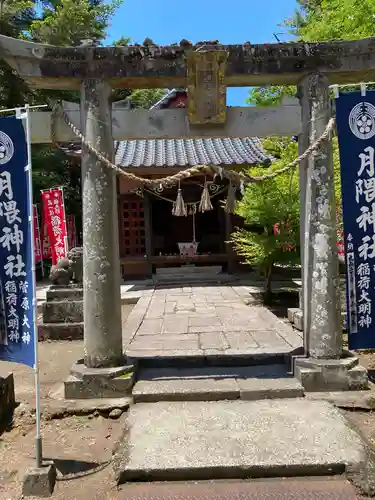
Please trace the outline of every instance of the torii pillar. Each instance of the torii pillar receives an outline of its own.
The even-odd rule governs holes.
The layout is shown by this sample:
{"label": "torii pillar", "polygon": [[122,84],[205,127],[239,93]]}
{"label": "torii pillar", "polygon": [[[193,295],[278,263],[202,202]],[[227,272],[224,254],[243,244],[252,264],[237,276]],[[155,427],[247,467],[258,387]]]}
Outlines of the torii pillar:
{"label": "torii pillar", "polygon": [[[70,399],[123,396],[132,389],[132,377],[121,377],[132,370],[132,366],[126,366],[123,353],[122,336],[119,246],[116,173],[101,162],[93,152],[83,142],[82,147],[82,169],[81,174],[82,184],[83,248],[83,301],[84,323],[84,360],[73,365],[70,377],[65,382],[65,398]],[[81,83],[81,130],[87,142],[113,162],[114,158],[114,148],[112,130],[112,118],[111,87],[106,80],[87,78]]]}
{"label": "torii pillar", "polygon": [[[359,365],[358,357],[343,349],[342,331],[340,309],[340,281],[336,237],[336,211],[332,143],[330,139],[322,143],[301,166],[302,174],[301,215],[302,221],[301,225],[303,232],[301,236],[303,265],[302,287],[303,299],[304,357],[295,359],[295,372],[305,389],[313,391],[336,390],[354,390],[367,388],[368,380],[366,369]],[[305,149],[315,142],[324,132],[332,115],[328,78],[325,74],[316,73],[307,76],[299,83],[299,93],[302,109],[302,143]]]}
{"label": "torii pillar", "polygon": [[[116,173],[105,166],[83,143],[81,177],[82,181],[83,247],[84,328],[87,333],[84,337],[85,366],[91,368],[103,368],[119,366],[123,364],[121,320],[118,224],[116,178]],[[105,154],[109,160],[113,161],[113,148],[111,106],[111,88],[106,81],[92,79],[83,80],[81,88],[82,131],[87,140],[99,151]]]}

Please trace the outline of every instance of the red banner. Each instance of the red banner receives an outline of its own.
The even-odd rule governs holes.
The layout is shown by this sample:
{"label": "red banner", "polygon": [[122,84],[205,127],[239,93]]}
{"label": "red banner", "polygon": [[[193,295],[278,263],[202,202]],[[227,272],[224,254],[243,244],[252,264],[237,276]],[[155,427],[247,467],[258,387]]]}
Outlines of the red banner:
{"label": "red banner", "polygon": [[43,217],[43,224],[41,230],[41,239],[42,245],[43,259],[50,259],[51,257],[51,247],[49,237],[48,238],[47,226]]}
{"label": "red banner", "polygon": [[75,222],[75,216],[71,215],[67,215],[67,220],[68,246],[69,250],[73,248],[77,247],[76,227]]}
{"label": "red banner", "polygon": [[67,255],[67,232],[63,194],[63,188],[55,188],[42,192],[43,209],[44,217],[44,226],[46,230],[43,236],[43,240],[47,234],[51,245],[52,263],[54,265]]}
{"label": "red banner", "polygon": [[342,231],[337,231],[337,247],[338,255],[343,258],[345,253],[344,242],[344,235]]}
{"label": "red banner", "polygon": [[41,241],[40,236],[39,219],[38,217],[37,206],[33,204],[34,229],[34,243],[35,259],[35,263],[38,263],[42,261],[42,256]]}

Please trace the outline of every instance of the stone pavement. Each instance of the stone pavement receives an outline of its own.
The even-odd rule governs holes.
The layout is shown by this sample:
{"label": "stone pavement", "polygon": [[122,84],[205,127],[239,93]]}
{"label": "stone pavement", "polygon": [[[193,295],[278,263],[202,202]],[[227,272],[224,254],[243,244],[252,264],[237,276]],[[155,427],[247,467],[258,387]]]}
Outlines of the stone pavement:
{"label": "stone pavement", "polygon": [[118,482],[148,480],[178,480],[235,479],[257,477],[277,477],[336,474],[343,473],[348,466],[353,473],[364,462],[366,449],[359,436],[348,424],[340,411],[327,402],[296,399],[253,401],[179,402],[140,403],[131,407],[128,415],[127,430],[118,448],[113,464]]}
{"label": "stone pavement", "polygon": [[224,356],[286,354],[302,346],[301,334],[293,330],[291,326],[280,320],[264,307],[254,305],[250,307],[242,300],[249,297],[248,291],[242,286],[196,286],[188,286],[151,289],[143,291],[142,296],[129,316],[123,332],[126,354],[132,358],[140,358],[210,356]]}
{"label": "stone pavement", "polygon": [[161,483],[142,483],[133,485],[129,484],[120,489],[119,498],[129,500],[357,500],[356,491],[348,482],[341,478],[303,478],[290,480],[228,481],[181,483],[177,482]]}

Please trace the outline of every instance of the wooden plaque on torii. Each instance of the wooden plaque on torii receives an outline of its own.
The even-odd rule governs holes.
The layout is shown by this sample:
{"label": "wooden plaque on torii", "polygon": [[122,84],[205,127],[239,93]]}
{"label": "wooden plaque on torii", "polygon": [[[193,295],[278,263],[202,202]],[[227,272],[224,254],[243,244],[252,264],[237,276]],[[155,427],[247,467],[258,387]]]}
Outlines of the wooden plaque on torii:
{"label": "wooden plaque on torii", "polygon": [[226,120],[226,87],[224,83],[227,57],[227,52],[222,50],[191,52],[187,54],[188,110],[188,117],[190,125],[224,124]]}

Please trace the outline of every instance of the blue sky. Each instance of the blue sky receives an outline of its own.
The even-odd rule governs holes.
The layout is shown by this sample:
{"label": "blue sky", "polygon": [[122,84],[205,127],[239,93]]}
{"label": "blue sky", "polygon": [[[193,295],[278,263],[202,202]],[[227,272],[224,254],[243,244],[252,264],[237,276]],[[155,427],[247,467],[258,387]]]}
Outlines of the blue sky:
{"label": "blue sky", "polygon": [[[123,5],[119,8],[109,30],[107,44],[123,36],[130,36],[134,42],[141,43],[147,37],[151,37],[156,44],[167,45],[185,39],[195,42],[206,40],[218,40],[225,44],[233,44],[247,42],[256,43],[275,42],[274,32],[283,41],[290,39],[288,34],[279,34],[286,31],[278,26],[284,19],[292,14],[296,7],[296,0],[188,0],[180,3],[175,0],[125,0]],[[244,105],[249,89],[241,88],[229,88],[227,96],[228,105]]]}

